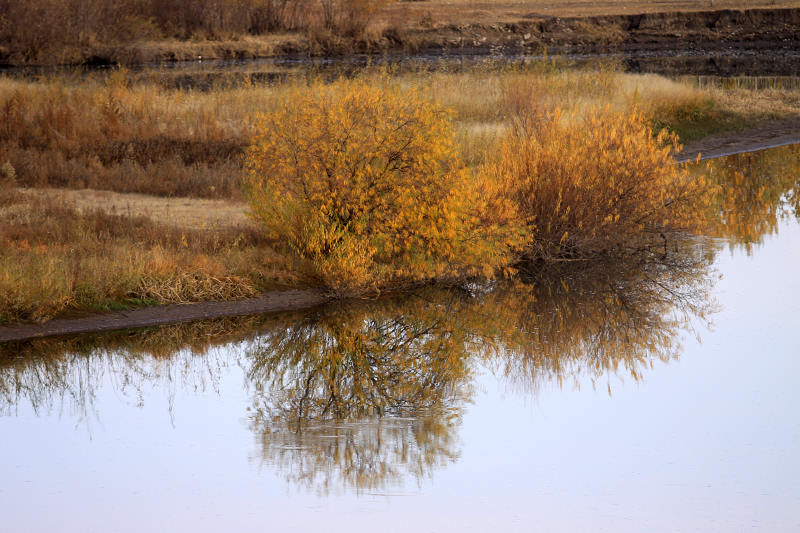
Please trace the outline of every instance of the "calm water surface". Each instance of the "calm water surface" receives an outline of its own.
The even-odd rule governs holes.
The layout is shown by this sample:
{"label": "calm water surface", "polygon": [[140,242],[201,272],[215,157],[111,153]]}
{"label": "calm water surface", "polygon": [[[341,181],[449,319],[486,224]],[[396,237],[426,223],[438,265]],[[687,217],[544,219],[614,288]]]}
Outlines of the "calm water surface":
{"label": "calm water surface", "polygon": [[800,174],[800,146],[716,160],[709,172],[723,184],[708,238],[673,244],[653,258],[584,267],[566,266],[522,281],[448,291],[429,290],[399,298],[327,307],[291,316],[251,317],[112,334],[0,346],[0,532],[224,531],[530,531],[557,532],[800,531],[800,275],[800,227],[796,191]]}

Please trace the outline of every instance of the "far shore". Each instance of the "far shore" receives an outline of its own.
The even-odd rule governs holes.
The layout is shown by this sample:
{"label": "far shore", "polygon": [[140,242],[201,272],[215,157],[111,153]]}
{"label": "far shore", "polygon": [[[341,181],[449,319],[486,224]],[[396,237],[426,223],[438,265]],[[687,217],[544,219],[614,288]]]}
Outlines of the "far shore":
{"label": "far shore", "polygon": [[661,11],[633,2],[602,2],[587,11],[567,3],[561,8],[549,7],[525,13],[525,7],[537,8],[537,1],[517,3],[497,2],[495,8],[481,11],[451,3],[427,2],[398,2],[381,12],[358,34],[340,34],[335,30],[308,29],[299,31],[278,31],[267,33],[222,35],[211,38],[138,37],[122,42],[90,40],[90,44],[66,43],[51,50],[28,51],[22,44],[0,42],[0,66],[85,65],[142,65],[182,61],[295,57],[331,57],[358,54],[417,53],[463,53],[520,54],[546,50],[552,54],[583,53],[709,51],[741,48],[796,50],[800,44],[800,2],[748,2],[722,1],[698,4],[690,10],[681,2],[659,2]]}

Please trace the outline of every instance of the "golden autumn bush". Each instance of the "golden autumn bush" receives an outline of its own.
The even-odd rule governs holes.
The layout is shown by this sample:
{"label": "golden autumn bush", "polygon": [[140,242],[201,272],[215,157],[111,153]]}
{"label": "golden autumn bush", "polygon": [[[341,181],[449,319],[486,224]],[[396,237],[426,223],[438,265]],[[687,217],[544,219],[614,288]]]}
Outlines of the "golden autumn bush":
{"label": "golden autumn bush", "polygon": [[699,228],[701,213],[699,204],[705,202],[702,177],[691,177],[685,166],[675,164],[671,153],[678,147],[675,137],[665,132],[654,135],[645,118],[636,112],[621,113],[596,108],[580,117],[566,117],[557,111],[535,115],[509,131],[496,152],[487,157],[482,174],[493,176],[502,184],[501,190],[516,206],[520,220],[530,228],[526,256],[528,260],[579,258],[630,253],[657,244],[664,245],[669,234]]}
{"label": "golden autumn bush", "polygon": [[265,114],[256,122],[257,134],[248,155],[249,177],[245,187],[253,218],[259,223],[281,251],[289,255],[310,278],[338,294],[355,294],[435,280],[446,281],[477,274],[493,274],[496,268],[507,265],[515,238],[514,228],[489,223],[479,185],[457,158],[450,115],[435,103],[426,100],[417,89],[402,90],[382,79],[363,80],[355,79],[301,88],[288,92],[283,109]]}

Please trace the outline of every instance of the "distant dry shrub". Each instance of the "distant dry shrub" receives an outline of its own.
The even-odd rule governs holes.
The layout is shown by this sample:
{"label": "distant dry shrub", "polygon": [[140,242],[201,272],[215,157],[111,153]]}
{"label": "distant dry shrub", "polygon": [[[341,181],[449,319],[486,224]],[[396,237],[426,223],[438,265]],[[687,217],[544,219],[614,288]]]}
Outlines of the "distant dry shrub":
{"label": "distant dry shrub", "polygon": [[489,156],[482,172],[503,182],[504,194],[515,203],[522,221],[531,228],[526,256],[530,260],[576,258],[627,253],[665,242],[668,234],[698,228],[701,216],[700,204],[706,202],[701,177],[692,178],[685,167],[674,163],[672,153],[677,147],[676,137],[665,132],[654,135],[645,118],[636,112],[618,113],[607,110],[593,110],[581,117],[568,119],[558,112],[545,113],[523,122],[525,126],[511,129],[497,152]]}
{"label": "distant dry shrub", "polygon": [[257,135],[248,157],[250,174],[246,189],[252,215],[283,252],[289,254],[310,277],[338,294],[351,294],[438,279],[453,279],[480,273],[490,274],[508,261],[509,243],[514,243],[514,228],[490,223],[479,194],[480,188],[456,156],[450,115],[437,104],[425,100],[415,88],[404,92],[382,79],[339,81],[329,85],[317,84],[307,89],[299,88],[287,94],[284,109],[263,115],[257,122]]}
{"label": "distant dry shrub", "polygon": [[0,165],[0,207],[10,204],[17,200],[19,197],[16,186],[17,186],[15,169],[10,163],[6,162]]}
{"label": "distant dry shrub", "polygon": [[376,13],[387,4],[389,0],[319,0],[319,8],[322,16],[324,27],[346,36],[355,37],[361,37]]}

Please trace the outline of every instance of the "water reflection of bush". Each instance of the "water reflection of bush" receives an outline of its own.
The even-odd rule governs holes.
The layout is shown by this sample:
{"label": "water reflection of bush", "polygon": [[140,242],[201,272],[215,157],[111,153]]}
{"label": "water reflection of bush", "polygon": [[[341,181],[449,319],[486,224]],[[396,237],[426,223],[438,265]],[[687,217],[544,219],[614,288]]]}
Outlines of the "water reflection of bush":
{"label": "water reflection of bush", "polygon": [[[697,325],[705,326],[716,307],[710,295],[714,277],[711,267],[713,251],[697,244],[683,245],[684,249],[672,251],[657,261],[618,261],[587,266],[565,265],[551,269],[536,280],[538,288],[531,296],[518,303],[504,320],[514,328],[504,338],[503,350],[492,360],[509,382],[533,392],[543,384],[551,381],[563,385],[567,380],[577,383],[583,375],[594,383],[601,377],[628,376],[638,380],[657,361],[665,362],[678,356],[681,350],[680,341],[685,333],[695,331]],[[497,307],[522,292],[512,289],[511,295],[493,294]]]}
{"label": "water reflection of bush", "polygon": [[763,242],[763,238],[777,233],[780,221],[793,217],[800,218],[800,143],[763,151],[739,154],[713,160],[702,164],[698,170],[707,173],[718,186],[709,219],[709,227],[707,234],[726,238],[731,248],[741,247],[748,253]]}
{"label": "water reflection of bush", "polygon": [[107,382],[122,396],[141,402],[147,388],[161,388],[171,401],[180,386],[190,390],[216,389],[223,369],[236,361],[229,361],[215,348],[229,342],[238,342],[253,335],[260,322],[253,317],[242,317],[155,328],[0,344],[0,415],[13,415],[20,404],[28,403],[38,415],[67,411],[80,420],[97,411],[96,394]]}
{"label": "water reflection of bush", "polygon": [[471,397],[471,374],[477,365],[490,365],[513,383],[534,391],[544,380],[560,382],[587,372],[592,379],[620,372],[638,379],[653,362],[678,356],[678,340],[696,319],[705,319],[714,308],[709,296],[712,279],[709,268],[713,253],[697,244],[671,250],[666,258],[584,266],[571,264],[525,280],[463,290],[426,290],[402,298],[322,309],[300,321],[279,325],[261,337],[248,354],[249,380],[257,388],[251,426],[258,437],[263,461],[278,468],[290,481],[325,492],[333,488],[375,489],[395,485],[412,478],[419,479],[457,457],[457,430],[463,408]]}
{"label": "water reflection of bush", "polygon": [[[547,380],[564,381],[585,372],[594,377],[621,372],[637,378],[654,362],[678,355],[677,341],[695,317],[704,317],[713,307],[709,299],[711,250],[689,243],[656,260],[621,262],[585,267],[573,263],[522,281],[447,290],[428,289],[397,298],[325,307],[308,314],[282,317],[252,317],[69,340],[42,341],[2,348],[6,353],[0,360],[0,401],[8,412],[24,401],[43,411],[69,403],[78,418],[95,408],[94,395],[104,382],[139,399],[146,387],[214,388],[226,366],[238,363],[244,370],[252,401],[248,418],[258,444],[257,457],[293,483],[319,491],[383,489],[424,478],[458,458],[458,430],[464,408],[471,399],[475,366],[488,365],[512,382],[532,390]],[[214,350],[233,343],[234,349]]]}
{"label": "water reflection of bush", "polygon": [[323,491],[333,488],[376,489],[398,484],[410,478],[420,479],[458,457],[457,429],[463,404],[470,398],[470,333],[463,323],[467,298],[455,291],[439,291],[353,305],[328,306],[297,321],[279,324],[270,332],[263,335],[248,353],[248,379],[255,389],[251,426],[258,437],[263,460],[278,467],[291,481]]}
{"label": "water reflection of bush", "polygon": [[[655,363],[679,356],[679,341],[698,319],[705,320],[715,307],[708,297],[713,278],[710,265],[719,247],[705,241],[671,244],[662,256],[593,264],[566,263],[520,280],[464,289],[426,290],[397,298],[328,307],[309,314],[279,317],[247,317],[139,331],[0,346],[0,411],[10,415],[25,401],[40,413],[68,407],[79,420],[96,409],[95,394],[105,382],[140,401],[146,388],[215,388],[225,367],[237,364],[245,370],[252,401],[248,422],[258,441],[258,458],[278,469],[291,482],[321,491],[345,489],[365,490],[383,488],[428,476],[459,457],[458,428],[472,393],[472,374],[477,364],[487,365],[515,385],[532,392],[546,382],[562,383],[586,375],[595,382],[604,376],[623,375],[638,379]],[[787,147],[773,151],[742,155],[711,163],[710,172],[720,186],[709,219],[710,232],[748,250],[776,231],[783,217],[800,214],[798,191],[800,147]]]}

